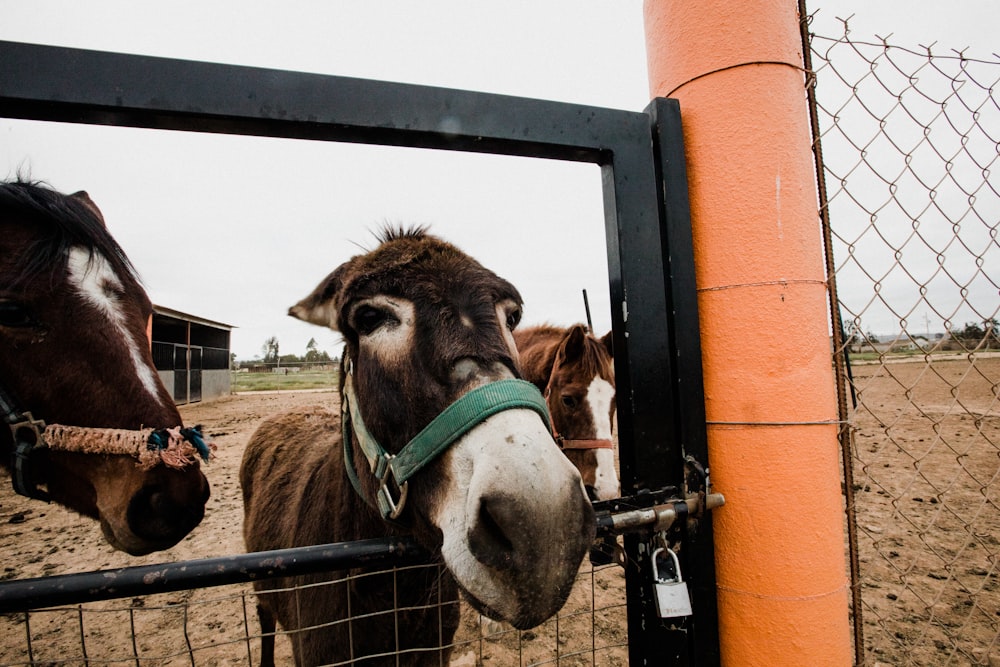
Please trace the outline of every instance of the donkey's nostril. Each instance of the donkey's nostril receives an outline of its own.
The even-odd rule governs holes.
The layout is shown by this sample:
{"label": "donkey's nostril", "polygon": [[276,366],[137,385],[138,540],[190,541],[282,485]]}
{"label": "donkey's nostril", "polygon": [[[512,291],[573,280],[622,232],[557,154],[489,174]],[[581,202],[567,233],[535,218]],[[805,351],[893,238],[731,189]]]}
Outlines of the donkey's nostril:
{"label": "donkey's nostril", "polygon": [[503,570],[510,569],[515,566],[515,547],[509,535],[509,531],[516,526],[517,514],[513,504],[507,499],[502,497],[484,498],[480,499],[479,510],[468,532],[470,550],[477,560],[490,567]]}

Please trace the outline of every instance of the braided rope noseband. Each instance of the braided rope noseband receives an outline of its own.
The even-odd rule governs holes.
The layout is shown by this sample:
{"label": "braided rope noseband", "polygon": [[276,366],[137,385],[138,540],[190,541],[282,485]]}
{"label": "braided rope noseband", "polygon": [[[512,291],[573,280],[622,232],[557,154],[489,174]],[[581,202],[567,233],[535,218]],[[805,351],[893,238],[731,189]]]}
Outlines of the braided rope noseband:
{"label": "braided rope noseband", "polygon": [[42,449],[88,454],[125,455],[134,458],[141,470],[148,470],[161,463],[172,469],[182,469],[200,460],[207,462],[213,457],[215,445],[204,440],[200,426],[134,430],[72,426],[56,424],[46,425],[44,421],[34,418],[31,413],[19,411],[10,396],[0,386],[0,415],[9,427],[13,437],[13,448],[11,454],[11,474],[13,488],[19,495],[49,501],[49,494],[39,489],[36,481],[30,476],[29,461],[32,452]]}
{"label": "braided rope noseband", "polygon": [[137,430],[80,427],[55,424],[47,426],[44,432],[44,440],[48,447],[53,450],[91,454],[109,454],[126,455],[136,459],[140,468],[147,470],[161,463],[171,468],[182,469],[200,460],[207,462],[212,458],[215,445],[204,440],[200,426],[188,428],[178,427],[159,429],[148,428]]}

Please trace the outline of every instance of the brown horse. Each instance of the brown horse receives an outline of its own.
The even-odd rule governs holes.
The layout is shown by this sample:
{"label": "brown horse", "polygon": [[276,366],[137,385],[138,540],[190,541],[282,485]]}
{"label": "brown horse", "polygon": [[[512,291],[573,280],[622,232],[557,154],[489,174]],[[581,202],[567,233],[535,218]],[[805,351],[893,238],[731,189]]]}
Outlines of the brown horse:
{"label": "brown horse", "polygon": [[[51,500],[100,522],[105,538],[113,547],[137,556],[169,548],[190,532],[202,519],[210,488],[192,451],[206,446],[196,430],[177,430],[182,419],[154,368],[146,330],[153,308],[123,251],[109,234],[100,212],[84,191],[68,196],[39,185],[18,180],[0,183],[0,409],[9,428],[0,428],[0,464],[10,472],[16,490],[24,495]],[[174,428],[173,434],[152,429]]]}
{"label": "brown horse", "polygon": [[565,454],[580,471],[592,500],[606,500],[619,495],[619,481],[615,470],[612,431],[615,409],[615,384],[611,332],[599,339],[590,334],[584,325],[578,324],[568,328],[544,325],[517,330],[514,334],[524,378],[537,386],[544,393],[551,416],[556,440]]}
{"label": "brown horse", "polygon": [[534,627],[558,611],[567,599],[583,556],[595,535],[595,519],[579,474],[553,443],[543,399],[534,386],[519,379],[512,330],[520,319],[521,298],[514,287],[453,246],[419,230],[386,230],[375,250],[344,263],[289,312],[292,316],[338,330],[345,340],[341,379],[341,407],[337,414],[320,409],[279,416],[262,425],[247,445],[241,470],[245,509],[244,531],[247,550],[258,551],[400,534],[412,534],[444,567],[368,575],[345,583],[288,590],[294,585],[342,579],[346,572],[257,582],[263,639],[262,664],[271,664],[275,618],[291,636],[297,666],[344,661],[368,665],[447,665],[458,617],[458,590],[479,611],[520,628]]}

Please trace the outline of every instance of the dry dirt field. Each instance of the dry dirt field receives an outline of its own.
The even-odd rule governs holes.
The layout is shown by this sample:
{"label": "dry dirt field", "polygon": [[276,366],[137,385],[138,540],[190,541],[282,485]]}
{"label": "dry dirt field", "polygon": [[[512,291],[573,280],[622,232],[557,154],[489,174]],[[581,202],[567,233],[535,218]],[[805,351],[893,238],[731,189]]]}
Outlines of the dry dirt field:
{"label": "dry dirt field", "polygon": [[[974,367],[961,358],[941,362],[855,365],[854,376],[860,402],[855,419],[855,499],[858,515],[865,650],[867,665],[1000,665],[1000,397],[1000,358],[979,359]],[[182,408],[186,424],[202,423],[218,445],[218,458],[207,468],[213,491],[204,523],[171,551],[134,559],[104,546],[97,526],[61,509],[15,496],[6,482],[0,486],[0,550],[4,580],[242,553],[241,528],[242,513],[237,473],[244,443],[262,418],[289,407],[335,400],[331,392],[242,395]],[[87,612],[32,613],[29,626],[32,654],[37,665],[90,664],[127,665],[257,665],[258,641],[245,639],[257,632],[249,586],[232,586],[87,605]],[[585,563],[574,594],[560,618],[524,634],[511,631],[485,638],[489,626],[466,613],[452,664],[465,667],[540,664],[616,666],[627,664],[623,576],[617,565],[594,571]],[[28,635],[22,614],[0,616],[0,666],[28,664]],[[289,664],[288,645],[279,640],[279,664]]]}
{"label": "dry dirt field", "polygon": [[973,363],[958,354],[945,361],[857,365],[852,369],[860,403],[856,414],[854,482],[860,555],[865,647],[869,665],[1000,665],[1000,357],[980,356]]}

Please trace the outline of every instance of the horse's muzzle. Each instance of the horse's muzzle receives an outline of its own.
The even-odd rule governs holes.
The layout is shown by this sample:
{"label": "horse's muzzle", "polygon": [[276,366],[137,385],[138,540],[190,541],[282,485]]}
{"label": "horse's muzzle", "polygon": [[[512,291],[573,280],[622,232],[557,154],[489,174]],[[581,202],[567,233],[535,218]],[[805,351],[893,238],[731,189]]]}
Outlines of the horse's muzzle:
{"label": "horse's muzzle", "polygon": [[[132,498],[128,506],[126,519],[129,528],[136,538],[148,543],[149,551],[166,549],[180,541],[200,523],[204,516],[204,507],[210,493],[208,484],[200,472],[192,479],[176,480],[180,475],[169,475],[164,479],[142,487]],[[192,502],[192,495],[200,497],[201,502]]]}

